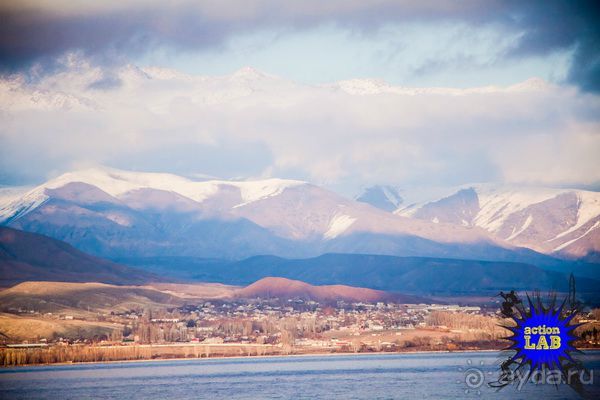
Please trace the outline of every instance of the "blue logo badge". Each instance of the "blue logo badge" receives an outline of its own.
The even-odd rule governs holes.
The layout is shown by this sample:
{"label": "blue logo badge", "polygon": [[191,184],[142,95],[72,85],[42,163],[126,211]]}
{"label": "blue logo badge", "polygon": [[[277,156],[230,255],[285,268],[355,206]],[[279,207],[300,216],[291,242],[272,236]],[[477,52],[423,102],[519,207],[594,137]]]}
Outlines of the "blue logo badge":
{"label": "blue logo badge", "polygon": [[558,309],[546,308],[540,302],[535,306],[528,295],[529,309],[522,315],[513,315],[511,318],[517,326],[507,327],[513,334],[506,338],[514,343],[508,349],[516,351],[510,360],[529,365],[531,370],[547,368],[551,370],[562,370],[564,362],[575,362],[570,353],[578,350],[574,346],[574,341],[578,339],[574,331],[580,324],[570,324],[577,313],[564,313],[564,302]]}
{"label": "blue logo badge", "polygon": [[504,300],[502,304],[501,313],[505,320],[504,327],[511,333],[506,339],[512,343],[504,350],[509,354],[500,366],[500,374],[497,381],[488,384],[499,389],[514,383],[521,385],[537,374],[545,375],[555,384],[564,382],[579,393],[582,392],[583,379],[587,371],[582,363],[573,356],[581,352],[575,348],[575,341],[580,339],[575,333],[575,329],[581,325],[574,322],[574,317],[580,313],[582,306],[576,299],[574,278],[571,274],[569,294],[561,304],[557,303],[555,294],[549,295],[546,304],[542,300],[542,296],[538,293],[534,294],[533,299],[527,294],[527,306],[514,291],[507,293],[501,292],[500,295]]}

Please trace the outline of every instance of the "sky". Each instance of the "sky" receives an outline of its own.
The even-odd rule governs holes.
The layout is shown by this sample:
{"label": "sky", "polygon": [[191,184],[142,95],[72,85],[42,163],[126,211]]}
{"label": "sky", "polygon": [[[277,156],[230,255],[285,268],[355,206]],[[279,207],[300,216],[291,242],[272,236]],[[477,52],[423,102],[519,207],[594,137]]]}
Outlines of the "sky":
{"label": "sky", "polygon": [[412,185],[457,185],[480,181],[600,189],[600,11],[596,1],[404,1],[312,0],[283,2],[272,0],[222,1],[123,1],[11,0],[0,3],[0,185],[34,184],[68,170],[99,164],[118,168],[237,179],[276,177],[306,180],[348,193],[373,184]]}

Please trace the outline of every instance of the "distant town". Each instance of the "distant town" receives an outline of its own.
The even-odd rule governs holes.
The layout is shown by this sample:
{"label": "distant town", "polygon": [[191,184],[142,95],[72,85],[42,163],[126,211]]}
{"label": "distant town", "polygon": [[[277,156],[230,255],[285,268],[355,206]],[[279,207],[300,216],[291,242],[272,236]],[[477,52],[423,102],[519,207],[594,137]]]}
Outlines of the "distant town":
{"label": "distant town", "polygon": [[[389,302],[348,302],[342,301],[323,303],[299,298],[286,300],[274,298],[243,300],[212,300],[170,308],[154,308],[142,307],[125,311],[102,312],[77,315],[57,313],[42,313],[32,308],[9,309],[4,311],[12,314],[57,323],[82,324],[68,337],[55,335],[17,342],[5,336],[1,339],[0,366],[51,363],[244,356],[342,353],[482,350],[504,348],[507,342],[502,339],[508,334],[496,306],[468,306],[441,304],[401,304]],[[596,347],[600,345],[600,309],[594,309],[582,314],[578,321],[586,324],[580,327],[581,347]],[[86,329],[86,324],[93,323],[107,328],[103,331]]]}

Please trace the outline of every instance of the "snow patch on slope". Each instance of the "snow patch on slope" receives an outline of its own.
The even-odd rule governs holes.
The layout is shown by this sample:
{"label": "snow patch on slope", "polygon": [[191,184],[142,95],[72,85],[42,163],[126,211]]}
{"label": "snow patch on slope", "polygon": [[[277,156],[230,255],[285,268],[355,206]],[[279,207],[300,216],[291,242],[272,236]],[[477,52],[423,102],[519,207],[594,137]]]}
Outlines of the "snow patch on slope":
{"label": "snow patch on slope", "polygon": [[528,215],[527,219],[519,230],[513,232],[507,239],[508,241],[512,240],[518,236],[522,233],[530,226],[533,221],[533,217],[530,215]]}
{"label": "snow patch on slope", "polygon": [[584,237],[595,229],[599,227],[600,225],[600,221],[598,221],[588,229],[587,228],[586,232],[579,236],[556,247],[553,251],[556,252],[561,250],[567,247],[580,239]]}
{"label": "snow patch on slope", "polygon": [[224,184],[237,187],[240,189],[243,202],[235,207],[240,207],[256,201],[281,194],[287,188],[303,184],[306,182],[280,179],[274,179],[270,179],[258,181],[235,182],[212,181],[215,182],[222,182],[218,184]]}
{"label": "snow patch on slope", "polygon": [[25,194],[30,191],[33,187],[29,186],[20,186],[16,187],[0,187],[0,209],[3,204],[7,204],[20,198]]}
{"label": "snow patch on slope", "polygon": [[16,219],[28,213],[43,204],[48,198],[45,194],[43,189],[38,187],[26,193],[19,197],[14,198],[8,196],[0,198],[0,223],[4,222],[10,219]]}
{"label": "snow patch on slope", "polygon": [[558,189],[549,188],[500,186],[488,185],[479,185],[474,187],[479,199],[480,210],[475,219],[475,224],[491,232],[497,232],[509,216],[530,206],[555,197],[566,191]]}
{"label": "snow patch on slope", "polygon": [[[592,219],[600,215],[600,193],[594,192],[578,191],[576,194],[578,198],[579,204],[576,224],[569,229],[556,236],[553,240],[563,237],[579,229]],[[582,236],[582,237],[591,231],[591,229]]]}
{"label": "snow patch on slope", "polygon": [[329,240],[335,238],[340,235],[348,229],[356,220],[356,218],[347,215],[341,214],[336,214],[331,220],[328,229],[324,234],[324,238]]}

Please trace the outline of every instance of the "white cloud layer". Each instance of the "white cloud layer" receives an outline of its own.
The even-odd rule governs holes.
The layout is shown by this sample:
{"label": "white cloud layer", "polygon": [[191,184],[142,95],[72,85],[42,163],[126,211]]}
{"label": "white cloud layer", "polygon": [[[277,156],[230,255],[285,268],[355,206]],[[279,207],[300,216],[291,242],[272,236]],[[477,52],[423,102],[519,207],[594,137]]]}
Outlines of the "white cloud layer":
{"label": "white cloud layer", "polygon": [[9,183],[42,178],[82,164],[97,163],[132,169],[165,171],[185,174],[202,173],[227,177],[271,176],[302,179],[351,189],[373,183],[458,184],[476,181],[501,181],[543,184],[595,184],[600,182],[600,98],[595,95],[581,93],[571,87],[557,86],[535,79],[508,87],[488,87],[467,89],[394,87],[376,80],[355,80],[316,86],[298,84],[249,69],[243,69],[232,75],[212,77],[188,75],[160,68],[98,67],[72,55],[64,60],[64,69],[31,82],[24,74],[0,80],[0,182]]}

